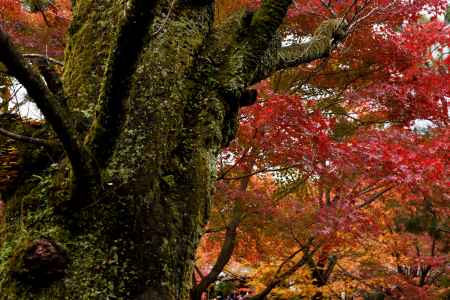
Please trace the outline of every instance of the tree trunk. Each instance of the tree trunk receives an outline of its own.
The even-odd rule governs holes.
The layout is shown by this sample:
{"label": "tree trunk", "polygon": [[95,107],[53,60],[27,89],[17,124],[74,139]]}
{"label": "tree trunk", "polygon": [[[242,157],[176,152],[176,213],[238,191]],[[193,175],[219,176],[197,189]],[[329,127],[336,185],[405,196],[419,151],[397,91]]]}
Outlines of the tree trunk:
{"label": "tree trunk", "polygon": [[[126,116],[111,158],[102,172],[101,192],[91,205],[70,210],[59,210],[67,200],[67,176],[62,176],[63,162],[58,169],[40,174],[42,181],[34,177],[8,201],[11,241],[3,251],[19,260],[36,240],[44,239],[66,250],[70,259],[63,281],[52,284],[52,276],[41,276],[22,262],[2,263],[2,271],[11,271],[8,278],[2,275],[1,291],[9,299],[119,299],[188,299],[195,252],[202,228],[207,220],[215,174],[215,159],[224,141],[222,134],[225,108],[221,98],[206,83],[207,66],[200,65],[202,46],[212,27],[212,10],[210,6],[193,7],[171,7],[171,1],[161,1],[156,10],[156,18],[146,38],[146,44],[138,59],[138,65],[131,78],[129,96],[126,101]],[[117,26],[125,10],[122,1],[79,1],[71,28],[65,63],[64,86],[69,106],[73,111],[91,118],[98,98],[107,59]],[[22,203],[30,197],[40,202],[24,212]],[[17,224],[17,217],[22,220],[24,224]],[[37,183],[39,190],[31,189]]]}

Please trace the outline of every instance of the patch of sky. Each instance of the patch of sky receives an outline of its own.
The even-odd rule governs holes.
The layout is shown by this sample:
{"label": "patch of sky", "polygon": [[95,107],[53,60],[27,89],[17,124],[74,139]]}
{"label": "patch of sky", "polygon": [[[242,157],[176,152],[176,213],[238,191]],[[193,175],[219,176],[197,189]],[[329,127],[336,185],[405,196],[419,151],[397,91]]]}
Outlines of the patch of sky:
{"label": "patch of sky", "polygon": [[[31,101],[27,95],[26,89],[16,80],[13,80],[13,83],[10,89],[10,93],[12,96],[8,103],[10,112],[15,113],[24,118],[35,119],[43,119],[43,116],[35,104]],[[4,99],[1,100],[4,101]]]}

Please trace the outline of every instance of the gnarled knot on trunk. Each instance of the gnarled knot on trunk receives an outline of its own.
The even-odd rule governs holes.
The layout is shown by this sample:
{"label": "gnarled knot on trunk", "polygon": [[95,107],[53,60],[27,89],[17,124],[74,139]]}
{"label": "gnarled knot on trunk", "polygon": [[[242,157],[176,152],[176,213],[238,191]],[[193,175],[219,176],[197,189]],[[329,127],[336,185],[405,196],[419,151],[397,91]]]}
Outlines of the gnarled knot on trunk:
{"label": "gnarled knot on trunk", "polygon": [[36,239],[24,250],[22,257],[22,264],[15,270],[13,275],[21,282],[35,288],[47,287],[52,283],[64,277],[67,267],[69,261],[67,253],[58,243],[47,239]]}

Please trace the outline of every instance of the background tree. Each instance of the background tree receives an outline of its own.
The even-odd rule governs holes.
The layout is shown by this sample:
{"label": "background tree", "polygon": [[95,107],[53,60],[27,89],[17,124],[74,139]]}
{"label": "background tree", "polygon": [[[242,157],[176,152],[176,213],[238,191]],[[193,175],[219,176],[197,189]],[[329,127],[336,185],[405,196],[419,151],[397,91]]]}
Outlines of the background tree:
{"label": "background tree", "polygon": [[[417,201],[424,202],[414,194],[433,194],[432,190],[446,190],[447,132],[448,63],[445,48],[448,42],[448,26],[440,20],[424,17],[420,5],[401,7],[402,11],[416,11],[407,17],[399,12],[400,20],[377,3],[358,8],[366,11],[345,49],[357,45],[358,51],[341,51],[320,64],[279,73],[267,84],[260,87],[259,95],[263,95],[256,105],[245,109],[241,115],[241,126],[238,141],[224,153],[223,166],[226,182],[269,173],[282,173],[282,189],[273,195],[272,201],[265,200],[267,196],[238,193],[238,184],[225,184],[226,192],[216,202],[218,213],[226,215],[233,201],[248,201],[246,209],[254,213],[256,221],[251,221],[248,216],[239,228],[240,236],[235,255],[228,269],[236,271],[233,267],[234,262],[258,268],[272,269],[290,255],[279,248],[294,249],[292,230],[303,231],[311,225],[303,223],[296,224],[295,219],[317,215],[315,230],[305,232],[337,242],[322,246],[328,250],[316,255],[316,262],[310,263],[312,285],[321,283],[313,274],[321,272],[327,273],[329,267],[315,268],[324,262],[339,271],[336,275],[347,281],[331,283],[329,291],[340,291],[361,296],[368,290],[378,292],[387,297],[437,297],[445,291],[445,286],[435,281],[438,277],[445,281],[443,274],[447,238],[445,234],[439,242],[417,236],[413,237],[396,227],[396,235],[401,237],[393,247],[405,247],[402,253],[410,262],[420,260],[416,251],[411,252],[410,238],[421,240],[428,250],[438,246],[441,252],[436,259],[434,283],[417,289],[411,287],[417,284],[389,271],[396,264],[388,264],[394,252],[386,249],[393,227],[385,225],[398,222],[398,213]],[[206,242],[199,258],[206,257],[214,264],[211,253],[221,242],[215,235]],[[366,257],[380,257],[378,261],[368,260],[359,265],[356,258],[359,254],[348,249],[361,247],[372,249]],[[340,9],[348,10],[350,6],[328,5],[323,1],[311,5],[315,13],[322,6],[326,13],[334,13]],[[372,30],[374,22],[385,27],[379,34],[393,33],[380,39],[378,35],[370,36],[374,43],[368,43],[367,29]],[[432,120],[435,129],[417,129],[413,124],[417,118]],[[298,200],[279,207],[278,197],[296,192]],[[342,261],[336,269],[334,255],[342,252],[338,257],[348,265],[355,262],[358,267],[341,271]],[[433,198],[437,206],[448,203],[448,195],[444,192]],[[271,280],[265,275],[257,274],[254,279],[267,284]],[[285,223],[277,210],[293,212]],[[259,190],[273,191],[273,179],[264,181],[266,187]],[[364,265],[375,263],[378,267],[364,274]],[[263,259],[265,251],[261,244],[269,244],[268,260]],[[285,291],[293,288],[294,277],[290,276]],[[211,233],[220,227],[221,217],[212,217],[220,223],[211,227]],[[387,286],[398,286],[397,292],[382,290]],[[245,167],[251,161],[255,165],[251,172],[246,172]],[[277,94],[274,90],[283,93],[295,93],[294,97]],[[298,24],[305,26],[306,13]],[[399,207],[399,211],[393,212],[392,203]],[[445,212],[441,210],[440,220],[445,220]],[[300,269],[297,278],[306,278]],[[399,27],[402,19],[410,24]],[[248,234],[258,237],[252,240],[247,239]],[[400,8],[394,2],[388,8]],[[250,150],[257,150],[258,154],[249,155]],[[378,240],[378,245],[370,244],[373,239]],[[317,290],[313,289],[311,296],[317,296]],[[418,80],[419,76],[425,76],[427,80]],[[305,205],[311,210],[298,209]],[[446,228],[445,221],[438,227]],[[255,213],[259,204],[263,208]],[[278,227],[270,222],[282,223]],[[305,12],[293,10],[299,15]],[[250,251],[255,243],[256,251]],[[361,227],[358,222],[369,225]],[[341,236],[348,232],[345,240]],[[229,201],[219,201],[223,197]]]}

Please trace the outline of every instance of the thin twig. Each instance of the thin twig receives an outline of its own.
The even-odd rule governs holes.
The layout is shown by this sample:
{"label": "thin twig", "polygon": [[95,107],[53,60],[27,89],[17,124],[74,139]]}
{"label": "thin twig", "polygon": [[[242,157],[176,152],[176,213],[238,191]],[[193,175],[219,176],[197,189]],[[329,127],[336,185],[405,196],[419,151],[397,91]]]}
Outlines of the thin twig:
{"label": "thin twig", "polygon": [[382,295],[389,296],[384,291],[373,285],[366,282],[365,281],[364,279],[357,276],[347,271],[338,263],[336,263],[336,265],[344,275],[350,278],[360,282],[364,285],[378,292],[384,294]]}
{"label": "thin twig", "polygon": [[383,8],[377,7],[374,8],[365,15],[359,18],[350,24],[348,30],[347,29],[348,34],[349,34],[355,30],[356,25],[357,25],[363,21],[368,18],[376,12],[381,11],[383,11],[389,9],[394,3],[395,5],[395,1],[394,1],[390,3],[390,4]]}
{"label": "thin twig", "polygon": [[379,192],[372,196],[363,203],[357,206],[358,209],[363,208],[368,205],[375,201],[376,200],[384,194],[389,191],[396,187],[396,185],[392,185]]}
{"label": "thin twig", "polygon": [[165,18],[158,29],[153,33],[152,34],[153,38],[154,37],[160,33],[166,24],[170,16],[174,5],[176,1],[177,0],[173,0],[171,3],[169,10]]}
{"label": "thin twig", "polygon": [[338,17],[337,16],[336,12],[335,11],[332,7],[331,5],[331,1],[327,1],[329,2],[327,4],[324,0],[320,0],[321,4],[328,10],[333,17],[334,18]]}

